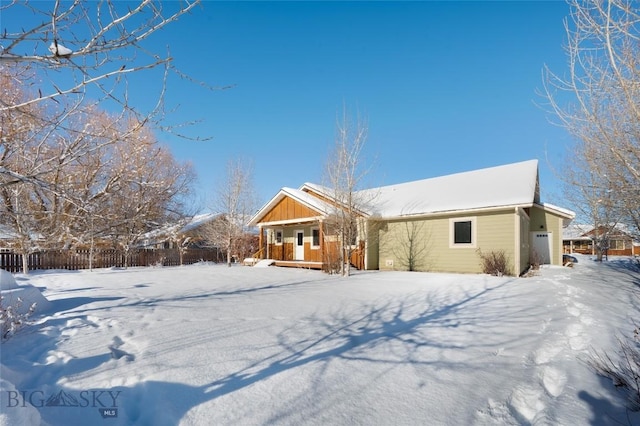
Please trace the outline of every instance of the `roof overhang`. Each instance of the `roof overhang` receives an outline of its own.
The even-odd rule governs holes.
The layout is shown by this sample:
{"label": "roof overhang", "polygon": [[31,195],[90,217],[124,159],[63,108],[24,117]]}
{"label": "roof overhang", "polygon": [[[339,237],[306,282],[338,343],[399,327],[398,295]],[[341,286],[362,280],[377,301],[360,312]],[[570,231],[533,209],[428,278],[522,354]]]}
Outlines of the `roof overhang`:
{"label": "roof overhang", "polygon": [[533,203],[529,204],[520,204],[488,207],[465,209],[441,211],[419,213],[415,214],[410,214],[391,216],[381,216],[375,217],[375,219],[388,221],[397,220],[426,218],[435,217],[468,215],[482,213],[488,213],[500,211],[511,210],[518,211],[516,209],[532,207]]}
{"label": "roof overhang", "polygon": [[265,228],[270,227],[275,227],[291,225],[297,224],[301,224],[316,223],[326,218],[326,216],[316,216],[314,217],[302,218],[277,221],[267,222],[262,222],[257,226]]}
{"label": "roof overhang", "polygon": [[538,204],[536,203],[535,205],[540,208],[544,210],[559,216],[565,219],[573,220],[576,215],[573,211],[566,209],[547,203],[542,203]]}

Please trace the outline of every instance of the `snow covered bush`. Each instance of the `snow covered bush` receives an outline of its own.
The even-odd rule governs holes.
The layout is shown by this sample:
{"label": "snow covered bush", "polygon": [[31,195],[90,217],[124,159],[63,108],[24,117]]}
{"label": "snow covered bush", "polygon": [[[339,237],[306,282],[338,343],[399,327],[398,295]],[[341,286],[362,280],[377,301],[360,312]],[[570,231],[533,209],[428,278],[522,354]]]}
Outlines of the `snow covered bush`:
{"label": "snow covered bush", "polygon": [[480,256],[481,260],[482,271],[487,274],[498,276],[511,275],[508,258],[504,250],[495,250],[488,253],[484,253],[478,248],[478,255]]}
{"label": "snow covered bush", "polygon": [[4,297],[0,295],[0,318],[1,340],[6,340],[17,332],[19,328],[26,324],[28,317],[34,313],[36,309],[37,303],[33,302],[25,313],[21,308],[23,304],[23,300],[21,298],[17,298],[16,302],[12,305],[7,306],[3,303]]}

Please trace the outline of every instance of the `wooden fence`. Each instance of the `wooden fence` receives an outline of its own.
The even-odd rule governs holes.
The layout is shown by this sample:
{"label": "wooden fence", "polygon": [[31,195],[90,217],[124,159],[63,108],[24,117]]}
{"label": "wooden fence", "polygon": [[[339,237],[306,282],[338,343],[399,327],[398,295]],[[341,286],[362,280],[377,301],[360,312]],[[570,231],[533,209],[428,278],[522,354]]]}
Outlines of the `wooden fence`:
{"label": "wooden fence", "polygon": [[[96,268],[102,268],[132,266],[175,266],[180,265],[180,255],[177,249],[138,249],[129,251],[126,263],[124,252],[116,250],[101,250],[93,252],[93,260],[91,267]],[[90,268],[90,250],[48,250],[28,254],[28,270],[60,269],[73,270]],[[182,264],[186,265],[202,261],[220,262],[224,260],[223,256],[217,249],[189,249],[183,255]],[[0,251],[0,268],[13,273],[23,272],[23,261],[22,256],[11,251]]]}

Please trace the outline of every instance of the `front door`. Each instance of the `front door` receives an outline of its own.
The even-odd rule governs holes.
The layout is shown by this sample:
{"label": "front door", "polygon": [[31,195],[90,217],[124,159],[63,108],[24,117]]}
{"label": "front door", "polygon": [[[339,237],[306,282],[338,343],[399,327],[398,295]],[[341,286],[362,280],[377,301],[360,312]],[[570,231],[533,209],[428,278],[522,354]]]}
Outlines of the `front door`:
{"label": "front door", "polygon": [[295,247],[294,256],[294,260],[304,260],[304,231],[300,230],[296,230],[298,231],[295,231],[295,241],[294,245]]}

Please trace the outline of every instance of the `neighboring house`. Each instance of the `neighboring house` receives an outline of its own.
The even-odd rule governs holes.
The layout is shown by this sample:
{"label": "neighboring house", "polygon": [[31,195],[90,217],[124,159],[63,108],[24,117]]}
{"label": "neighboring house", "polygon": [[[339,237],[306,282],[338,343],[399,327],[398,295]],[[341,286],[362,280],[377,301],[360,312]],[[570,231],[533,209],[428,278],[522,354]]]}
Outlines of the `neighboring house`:
{"label": "neighboring house", "polygon": [[[167,226],[146,234],[141,242],[141,246],[145,248],[164,249],[209,249],[218,250],[218,248],[211,246],[211,242],[207,240],[207,233],[209,232],[205,227],[216,221],[225,221],[225,214],[220,214],[207,213],[196,215],[186,222]],[[238,262],[258,251],[258,238],[256,233],[251,228],[235,241],[232,254],[233,262]],[[219,252],[219,261],[225,260],[226,254],[223,250]]]}
{"label": "neighboring house", "polygon": [[12,243],[17,237],[15,233],[8,227],[0,224],[0,250],[10,249]]}
{"label": "neighboring house", "polygon": [[[365,201],[359,206],[361,214],[357,223],[359,239],[352,242],[355,254],[350,261],[362,270],[421,270],[470,273],[482,273],[479,253],[504,252],[508,259],[511,272],[519,275],[533,263],[562,264],[562,229],[575,217],[573,212],[540,202],[537,159],[518,163],[359,191],[355,194],[357,199]],[[259,227],[261,258],[275,259],[277,265],[322,268],[330,251],[335,250],[335,237],[327,226],[336,208],[330,190],[319,185],[306,183],[298,189],[283,188],[255,214],[248,225]]]}
{"label": "neighboring house", "polygon": [[206,245],[204,241],[202,226],[214,220],[218,220],[223,216],[220,214],[206,213],[194,216],[186,222],[167,226],[153,231],[146,234],[141,241],[141,245],[146,248],[167,249],[178,248],[178,246],[184,246],[192,248],[200,248]]}
{"label": "neighboring house", "polygon": [[604,253],[608,255],[635,256],[640,256],[640,241],[635,240],[626,230],[624,226],[619,224],[609,229],[605,227],[598,227],[597,230],[594,226],[588,225],[573,224],[563,229],[563,249],[565,253],[571,254],[576,253],[594,255],[596,254],[596,245],[594,241],[601,238],[606,234],[605,241]]}

